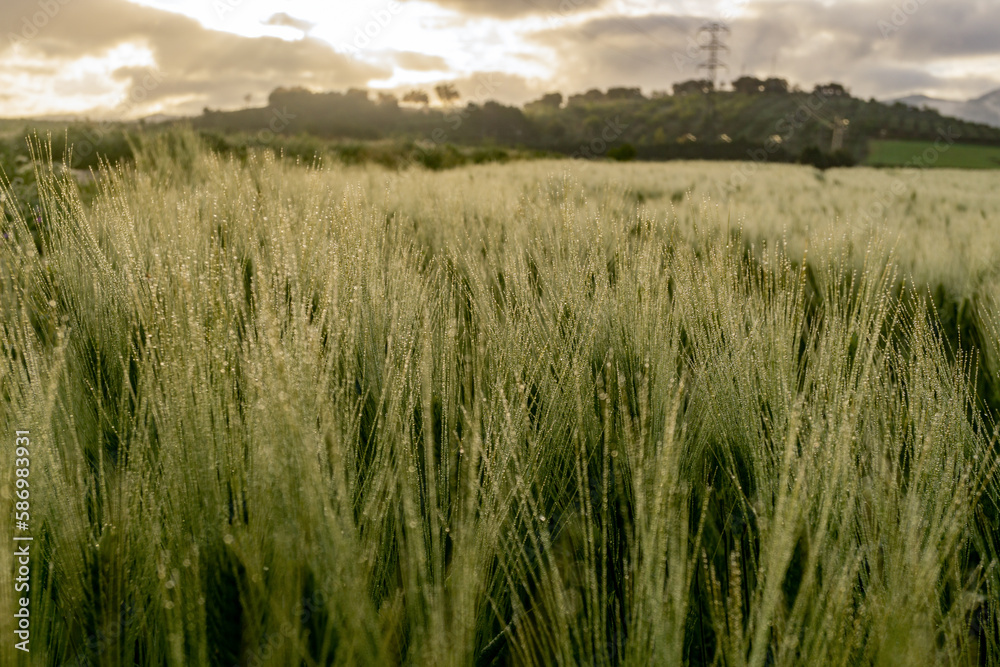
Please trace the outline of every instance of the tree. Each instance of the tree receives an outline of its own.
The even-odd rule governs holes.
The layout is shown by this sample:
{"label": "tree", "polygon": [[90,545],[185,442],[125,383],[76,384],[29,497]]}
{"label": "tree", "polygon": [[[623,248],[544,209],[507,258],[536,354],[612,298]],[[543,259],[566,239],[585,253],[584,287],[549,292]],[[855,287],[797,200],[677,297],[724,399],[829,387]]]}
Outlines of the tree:
{"label": "tree", "polygon": [[630,143],[625,143],[607,151],[607,156],[619,162],[632,161],[637,155],[637,149]]}
{"label": "tree", "polygon": [[406,93],[402,99],[404,103],[415,104],[420,104],[426,107],[429,103],[429,98],[426,92],[414,89]]}
{"label": "tree", "polygon": [[789,84],[787,80],[780,78],[772,77],[765,79],[761,79],[750,76],[743,76],[732,82],[733,91],[744,94],[758,94],[762,93],[775,94],[785,94],[789,92]]}
{"label": "tree", "polygon": [[848,96],[849,94],[846,88],[838,83],[832,82],[830,83],[817,85],[814,89],[814,94],[824,97],[841,97]]}
{"label": "tree", "polygon": [[398,99],[392,93],[378,92],[377,97],[377,101],[380,106],[393,108],[398,107]]}
{"label": "tree", "polygon": [[439,84],[434,89],[437,96],[444,106],[448,107],[460,98],[460,95],[455,88],[453,84]]}
{"label": "tree", "polygon": [[799,162],[803,164],[809,164],[821,170],[825,170],[834,167],[849,167],[855,165],[856,161],[853,155],[848,151],[840,149],[831,153],[825,153],[818,147],[813,145],[805,148],[800,155]]}
{"label": "tree", "polygon": [[789,85],[787,80],[780,78],[770,77],[763,82],[764,90],[763,92],[771,94],[787,94],[789,91]]}
{"label": "tree", "polygon": [[757,94],[765,90],[764,81],[755,77],[749,76],[743,76],[733,81],[732,85],[734,92],[745,94]]}
{"label": "tree", "polygon": [[560,108],[563,102],[563,97],[561,93],[557,92],[553,93],[549,93],[542,96],[537,102],[539,105],[556,109]]}
{"label": "tree", "polygon": [[299,86],[288,88],[282,87],[276,88],[269,96],[268,101],[270,107],[277,107],[283,104],[288,104],[297,101],[310,99],[313,95],[306,87]]}
{"label": "tree", "polygon": [[540,101],[544,104],[556,108],[561,107],[563,102],[563,95],[559,92],[544,94]]}
{"label": "tree", "polygon": [[561,93],[556,92],[543,95],[540,99],[527,103],[524,107],[526,111],[555,111],[560,109],[563,101],[563,97]]}
{"label": "tree", "polygon": [[606,99],[611,100],[639,100],[644,99],[640,88],[633,88],[617,87],[615,88],[610,88],[607,92]]}
{"label": "tree", "polygon": [[598,89],[589,89],[586,93],[574,95],[569,98],[568,103],[570,106],[582,103],[591,103],[604,101],[606,97],[604,93]]}
{"label": "tree", "polygon": [[712,92],[714,88],[713,82],[705,79],[699,80],[690,80],[673,84],[673,95],[702,94]]}

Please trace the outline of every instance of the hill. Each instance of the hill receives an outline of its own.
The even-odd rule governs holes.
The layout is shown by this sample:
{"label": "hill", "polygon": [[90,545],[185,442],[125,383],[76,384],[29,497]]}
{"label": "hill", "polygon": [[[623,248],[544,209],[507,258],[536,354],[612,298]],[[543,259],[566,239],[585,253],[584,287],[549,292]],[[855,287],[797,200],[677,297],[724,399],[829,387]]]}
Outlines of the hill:
{"label": "hill", "polygon": [[370,140],[385,139],[423,140],[436,144],[515,146],[583,157],[611,157],[655,160],[676,158],[751,159],[758,161],[796,161],[808,148],[816,153],[831,153],[839,147],[833,135],[838,132],[844,160],[852,162],[866,159],[870,139],[922,141],[935,141],[944,136],[970,144],[1000,145],[1000,128],[947,116],[932,108],[917,108],[901,102],[890,104],[855,98],[837,84],[816,87],[811,93],[790,88],[782,79],[771,79],[757,86],[739,85],[736,90],[707,94],[686,84],[675,85],[675,93],[645,97],[638,89],[616,88],[605,92],[594,90],[565,99],[557,92],[517,109],[494,102],[458,104],[442,107],[419,106],[403,104],[385,93],[373,100],[365,90],[315,93],[302,89],[278,89],[271,94],[267,107],[226,112],[209,110],[190,121],[195,128],[209,132],[239,132],[260,138],[304,134],[326,139]]}
{"label": "hill", "polygon": [[918,108],[928,107],[936,110],[942,114],[971,122],[984,124],[1000,128],[1000,88],[977,98],[965,101],[940,99],[921,95],[913,95],[894,100],[901,103]]}

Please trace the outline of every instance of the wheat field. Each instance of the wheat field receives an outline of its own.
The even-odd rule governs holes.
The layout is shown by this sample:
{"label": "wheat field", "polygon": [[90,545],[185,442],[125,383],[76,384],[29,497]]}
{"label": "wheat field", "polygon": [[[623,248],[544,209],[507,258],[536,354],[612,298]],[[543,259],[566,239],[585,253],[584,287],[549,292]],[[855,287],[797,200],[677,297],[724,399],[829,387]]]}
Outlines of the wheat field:
{"label": "wheat field", "polygon": [[[1000,664],[1000,529],[997,427],[1000,345],[1000,188],[995,174],[952,171],[815,170],[800,166],[721,163],[620,164],[544,161],[433,171],[299,164],[259,152],[243,162],[217,157],[183,131],[143,145],[133,167],[106,167],[91,198],[64,172],[38,162],[41,211],[34,221],[6,212],[0,256],[0,421],[12,452],[15,429],[31,430],[32,665],[959,665]],[[0,551],[4,610],[13,609],[13,555]],[[0,664],[21,664],[12,641],[2,642]],[[4,611],[0,636],[13,638],[17,620]],[[13,513],[4,511],[0,532],[13,534]],[[15,486],[7,476],[2,497],[13,506]]]}

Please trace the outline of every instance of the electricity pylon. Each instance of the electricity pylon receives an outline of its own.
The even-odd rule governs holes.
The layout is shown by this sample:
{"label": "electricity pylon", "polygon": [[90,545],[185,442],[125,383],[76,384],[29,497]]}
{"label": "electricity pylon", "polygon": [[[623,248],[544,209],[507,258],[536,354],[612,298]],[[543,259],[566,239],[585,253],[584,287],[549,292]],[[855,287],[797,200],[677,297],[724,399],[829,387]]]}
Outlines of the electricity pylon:
{"label": "electricity pylon", "polygon": [[701,45],[701,50],[707,53],[706,59],[699,64],[699,68],[707,71],[709,80],[715,89],[719,70],[729,70],[721,57],[721,53],[730,51],[723,41],[724,36],[730,34],[730,30],[723,22],[708,22],[699,29],[699,34],[709,34],[709,41]]}
{"label": "electricity pylon", "polygon": [[701,50],[707,53],[706,59],[699,64],[699,69],[706,69],[711,88],[706,92],[707,112],[707,123],[709,134],[716,134],[715,122],[714,93],[717,87],[718,74],[720,70],[728,70],[728,66],[722,61],[721,54],[730,50],[723,42],[724,36],[730,34],[729,28],[722,22],[713,21],[702,26],[699,31],[699,37],[703,34],[709,34],[709,41],[700,45]]}

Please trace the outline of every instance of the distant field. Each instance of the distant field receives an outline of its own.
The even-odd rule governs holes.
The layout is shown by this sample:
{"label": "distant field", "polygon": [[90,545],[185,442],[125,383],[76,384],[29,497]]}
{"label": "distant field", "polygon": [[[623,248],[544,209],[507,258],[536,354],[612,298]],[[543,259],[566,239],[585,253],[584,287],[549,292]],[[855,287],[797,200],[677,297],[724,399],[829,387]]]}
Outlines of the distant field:
{"label": "distant field", "polygon": [[[1000,147],[955,144],[944,151],[936,152],[937,158],[931,161],[931,166],[942,168],[958,168],[995,169],[1000,168]],[[917,158],[923,159],[923,154],[930,149],[936,151],[934,143],[921,141],[872,140],[869,144],[869,155],[866,162],[869,166],[902,166],[912,162]]]}

